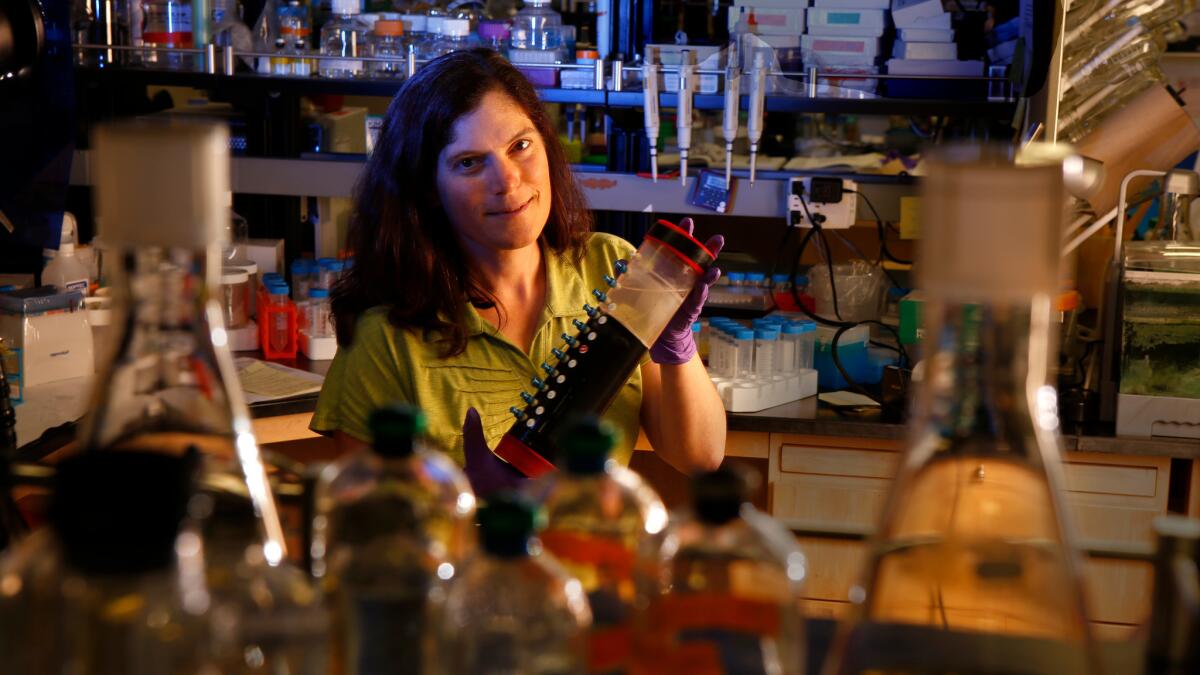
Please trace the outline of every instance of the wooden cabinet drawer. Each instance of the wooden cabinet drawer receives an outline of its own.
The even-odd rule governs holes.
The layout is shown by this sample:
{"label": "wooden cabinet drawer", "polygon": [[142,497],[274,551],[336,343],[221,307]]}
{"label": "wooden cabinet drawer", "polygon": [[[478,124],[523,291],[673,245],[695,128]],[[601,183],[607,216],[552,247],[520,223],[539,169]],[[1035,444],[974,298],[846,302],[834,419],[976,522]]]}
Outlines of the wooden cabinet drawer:
{"label": "wooden cabinet drawer", "polygon": [[780,451],[780,472],[785,473],[793,473],[830,476],[844,476],[885,479],[891,479],[895,474],[901,453],[884,451],[831,448],[822,448],[783,444]]}

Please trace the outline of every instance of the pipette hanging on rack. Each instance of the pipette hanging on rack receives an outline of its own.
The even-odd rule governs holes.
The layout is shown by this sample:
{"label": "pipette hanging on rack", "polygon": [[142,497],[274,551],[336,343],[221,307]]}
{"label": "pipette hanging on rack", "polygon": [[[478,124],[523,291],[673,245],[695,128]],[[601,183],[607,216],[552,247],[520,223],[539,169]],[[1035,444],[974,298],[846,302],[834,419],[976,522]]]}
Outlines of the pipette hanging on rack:
{"label": "pipette hanging on rack", "polygon": [[766,59],[767,52],[762,49],[754,49],[750,97],[750,106],[748,118],[748,136],[750,143],[750,185],[754,184],[756,177],[756,166],[758,147],[763,131],[765,94],[767,66]]}
{"label": "pipette hanging on rack", "polygon": [[653,62],[653,49],[647,46],[643,66],[643,105],[645,128],[649,149],[651,165],[652,178],[655,183],[658,178],[657,145],[659,133],[659,111],[657,69]]}
{"label": "pipette hanging on rack", "polygon": [[733,146],[737,136],[739,125],[740,99],[740,86],[741,72],[738,66],[738,45],[735,41],[730,43],[726,58],[724,111],[723,124],[723,135],[725,142],[725,176],[726,186],[731,185],[731,171]]}
{"label": "pipette hanging on rack", "polygon": [[684,49],[681,53],[681,58],[678,74],[678,90],[677,113],[677,142],[680,154],[680,184],[686,186],[687,180],[688,155],[691,145],[693,94],[696,75],[696,65],[690,61],[692,54],[690,50]]}

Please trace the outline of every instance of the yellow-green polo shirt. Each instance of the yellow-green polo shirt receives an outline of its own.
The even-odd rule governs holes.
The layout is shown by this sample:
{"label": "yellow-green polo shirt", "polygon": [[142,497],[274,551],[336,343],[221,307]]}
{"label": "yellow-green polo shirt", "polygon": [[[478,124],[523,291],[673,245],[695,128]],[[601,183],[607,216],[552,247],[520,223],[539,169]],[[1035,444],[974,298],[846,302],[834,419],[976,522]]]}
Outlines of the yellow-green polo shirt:
{"label": "yellow-green polo shirt", "polygon": [[[427,415],[429,439],[461,464],[463,460],[462,426],[468,407],[475,407],[481,414],[485,436],[493,449],[514,421],[509,407],[523,408],[520,391],[532,391],[531,378],[542,375],[540,364],[549,358],[552,347],[563,346],[562,333],[576,334],[572,319],[587,320],[583,305],[592,299],[592,289],[607,287],[602,276],[612,273],[614,261],[630,258],[635,250],[629,243],[611,234],[593,233],[584,258],[579,266],[543,247],[547,278],[546,303],[528,355],[480,317],[471,304],[464,302],[469,336],[465,352],[448,358],[439,357],[443,346],[433,333],[417,329],[395,327],[388,322],[386,307],[375,307],[359,317],[351,347],[340,349],[327,373],[310,428],[321,433],[338,430],[365,442],[371,438],[366,422],[371,411],[390,402],[406,402],[420,407]],[[612,456],[627,465],[638,435],[643,382],[638,368],[622,388],[604,417],[622,436]]]}

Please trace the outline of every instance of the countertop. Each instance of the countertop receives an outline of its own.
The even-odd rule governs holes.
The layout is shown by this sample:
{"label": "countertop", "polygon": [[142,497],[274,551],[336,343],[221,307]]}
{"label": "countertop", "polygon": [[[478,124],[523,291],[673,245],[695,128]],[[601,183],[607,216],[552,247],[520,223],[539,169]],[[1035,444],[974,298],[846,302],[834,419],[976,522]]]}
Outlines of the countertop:
{"label": "countertop", "polygon": [[[840,412],[819,405],[815,396],[761,411],[750,413],[727,413],[727,427],[730,431],[795,434],[800,435],[902,441],[905,437],[905,425],[901,422],[885,420],[879,412],[856,414]],[[1063,449],[1067,451],[1175,457],[1189,459],[1200,458],[1200,440],[1063,434]],[[311,412],[316,407],[316,394],[257,404],[250,406],[253,418],[262,418]]]}

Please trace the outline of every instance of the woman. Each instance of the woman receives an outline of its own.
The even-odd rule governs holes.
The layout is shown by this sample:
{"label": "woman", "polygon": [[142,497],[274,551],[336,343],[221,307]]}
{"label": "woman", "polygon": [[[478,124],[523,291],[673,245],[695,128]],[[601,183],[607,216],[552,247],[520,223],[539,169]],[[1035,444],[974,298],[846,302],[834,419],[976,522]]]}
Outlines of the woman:
{"label": "woman", "polygon": [[[486,49],[452,53],[424,67],[403,85],[390,105],[380,136],[359,186],[348,240],[357,262],[332,293],[340,350],[328,373],[311,426],[316,431],[333,433],[343,451],[369,441],[365,419],[374,408],[401,399],[425,410],[431,439],[465,467],[478,489],[509,481],[509,467],[488,451],[514,422],[509,411],[564,331],[573,334],[572,319],[586,319],[583,306],[618,259],[629,259],[634,248],[615,236],[590,232],[592,222],[549,120],[531,84],[502,57]],[[685,473],[717,467],[723,457],[725,429],[723,406],[696,353],[690,328],[719,272],[714,267],[694,290],[605,415],[624,437],[614,456],[627,464],[640,426],[662,458]],[[715,255],[724,242],[718,235],[707,243]]]}

